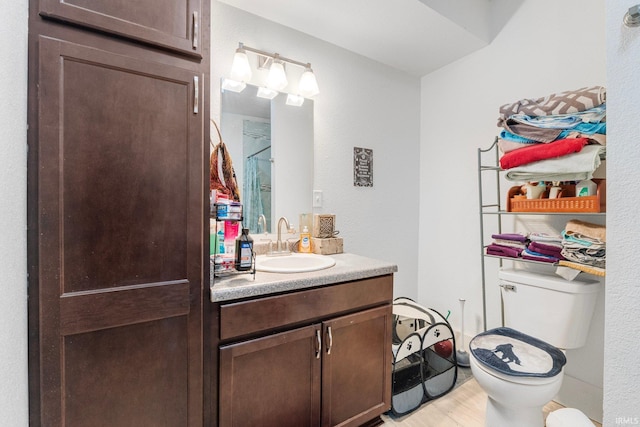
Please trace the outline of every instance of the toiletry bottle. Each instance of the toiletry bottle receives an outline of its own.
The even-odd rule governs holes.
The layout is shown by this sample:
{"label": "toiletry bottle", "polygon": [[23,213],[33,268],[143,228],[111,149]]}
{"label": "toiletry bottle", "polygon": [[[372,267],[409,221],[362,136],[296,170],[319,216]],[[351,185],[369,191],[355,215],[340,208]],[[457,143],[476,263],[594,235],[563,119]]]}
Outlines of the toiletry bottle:
{"label": "toiletry bottle", "polygon": [[235,262],[236,270],[241,271],[245,271],[250,270],[252,266],[253,254],[253,241],[249,234],[249,229],[243,227],[241,235],[237,237],[235,245]]}
{"label": "toiletry bottle", "polygon": [[224,226],[220,224],[218,224],[217,239],[217,254],[223,254],[225,253],[224,234]]}
{"label": "toiletry bottle", "polygon": [[216,253],[217,237],[215,227],[215,222],[214,222],[210,220],[210,255],[214,255]]}
{"label": "toiletry bottle", "polygon": [[302,253],[310,253],[311,251],[311,237],[307,226],[305,226],[300,234],[299,252]]}
{"label": "toiletry bottle", "polygon": [[552,181],[552,186],[549,191],[549,199],[553,199],[557,198],[561,195],[562,187],[560,187],[560,182],[558,181]]}
{"label": "toiletry bottle", "polygon": [[235,254],[235,241],[239,234],[240,224],[238,221],[224,221],[225,253],[226,254]]}
{"label": "toiletry bottle", "polygon": [[529,183],[527,184],[526,185],[526,195],[527,199],[537,199],[541,198],[542,195],[546,189],[546,186],[543,184],[537,183],[539,184],[533,184]]}
{"label": "toiletry bottle", "polygon": [[597,189],[597,185],[591,180],[582,180],[577,183],[575,192],[577,197],[592,196],[596,195]]}

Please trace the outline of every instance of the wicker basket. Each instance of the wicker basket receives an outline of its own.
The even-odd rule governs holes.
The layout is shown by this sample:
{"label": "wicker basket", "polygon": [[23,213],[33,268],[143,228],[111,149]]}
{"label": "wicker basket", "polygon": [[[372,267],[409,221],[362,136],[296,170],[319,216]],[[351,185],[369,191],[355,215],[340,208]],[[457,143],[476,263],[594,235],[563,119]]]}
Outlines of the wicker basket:
{"label": "wicker basket", "polygon": [[528,199],[521,193],[521,186],[511,187],[508,193],[507,200],[507,212],[574,212],[597,213],[606,211],[606,181],[603,179],[592,179],[597,185],[597,194],[593,196],[574,197],[575,193],[575,185],[566,185],[562,186],[562,197],[554,199],[548,199],[548,189],[543,194],[543,198],[537,199]]}

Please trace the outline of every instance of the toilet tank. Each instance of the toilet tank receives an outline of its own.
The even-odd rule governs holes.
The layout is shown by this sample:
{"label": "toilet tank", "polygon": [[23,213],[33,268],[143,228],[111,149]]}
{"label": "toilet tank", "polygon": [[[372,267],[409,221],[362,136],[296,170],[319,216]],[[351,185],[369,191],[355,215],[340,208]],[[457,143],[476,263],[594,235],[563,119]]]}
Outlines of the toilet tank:
{"label": "toilet tank", "polygon": [[583,347],[587,337],[601,283],[595,280],[576,280],[568,281],[559,276],[512,269],[501,269],[498,274],[503,303],[505,325],[540,339],[562,349],[569,349]]}

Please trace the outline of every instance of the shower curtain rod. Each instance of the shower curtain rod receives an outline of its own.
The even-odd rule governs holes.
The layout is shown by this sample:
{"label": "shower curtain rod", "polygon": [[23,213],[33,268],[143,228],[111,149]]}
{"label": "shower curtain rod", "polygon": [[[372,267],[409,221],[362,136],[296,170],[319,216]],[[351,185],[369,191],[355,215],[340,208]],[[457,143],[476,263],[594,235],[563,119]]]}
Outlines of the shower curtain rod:
{"label": "shower curtain rod", "polygon": [[270,144],[269,146],[266,147],[248,156],[247,155],[247,159],[251,158],[271,148]]}

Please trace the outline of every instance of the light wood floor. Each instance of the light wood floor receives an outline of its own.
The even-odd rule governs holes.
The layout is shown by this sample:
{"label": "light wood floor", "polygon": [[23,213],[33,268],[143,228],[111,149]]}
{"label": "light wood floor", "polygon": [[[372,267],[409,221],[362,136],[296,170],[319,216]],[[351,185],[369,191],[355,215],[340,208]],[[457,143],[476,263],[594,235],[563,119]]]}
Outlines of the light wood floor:
{"label": "light wood floor", "polygon": [[[471,378],[446,395],[425,404],[419,409],[401,418],[394,418],[384,415],[382,417],[385,426],[414,427],[484,427],[484,422],[486,399],[486,395],[474,378]],[[563,407],[555,402],[550,402],[543,409],[545,419],[549,412]],[[594,422],[594,426],[601,427],[601,425]]]}

